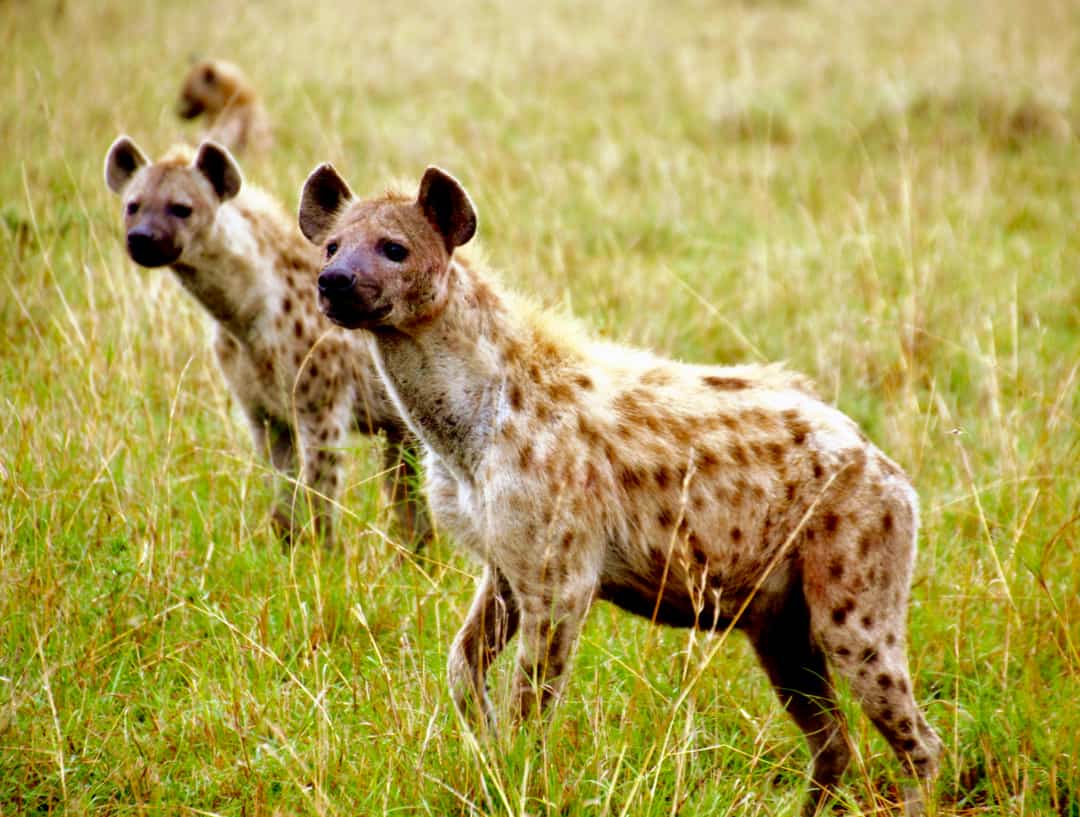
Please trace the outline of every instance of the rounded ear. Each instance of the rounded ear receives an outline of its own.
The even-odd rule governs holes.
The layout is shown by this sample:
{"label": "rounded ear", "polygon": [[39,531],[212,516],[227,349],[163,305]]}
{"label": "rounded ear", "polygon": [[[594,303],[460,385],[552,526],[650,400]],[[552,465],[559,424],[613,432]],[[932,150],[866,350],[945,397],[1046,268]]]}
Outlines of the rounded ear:
{"label": "rounded ear", "polygon": [[226,201],[239,193],[242,185],[242,176],[238,166],[233,158],[226,148],[212,141],[207,140],[200,144],[194,164],[209,182],[221,200]]}
{"label": "rounded ear", "polygon": [[139,168],[149,163],[146,157],[129,136],[121,135],[113,143],[106,154],[104,170],[107,187],[113,192],[119,194]]}
{"label": "rounded ear", "polygon": [[425,216],[442,237],[448,251],[452,252],[455,247],[465,244],[473,237],[477,228],[477,217],[472,202],[464,189],[454,177],[437,167],[429,166],[421,181],[417,202]]}
{"label": "rounded ear", "polygon": [[302,188],[298,216],[299,227],[304,236],[314,244],[321,244],[333,227],[338,214],[354,197],[348,185],[330,163],[323,163],[310,174]]}

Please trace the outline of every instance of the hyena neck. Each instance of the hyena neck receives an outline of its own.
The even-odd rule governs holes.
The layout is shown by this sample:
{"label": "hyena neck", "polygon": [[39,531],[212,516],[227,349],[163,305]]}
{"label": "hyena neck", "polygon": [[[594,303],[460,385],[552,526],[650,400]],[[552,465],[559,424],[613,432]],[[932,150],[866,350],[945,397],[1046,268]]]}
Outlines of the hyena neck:
{"label": "hyena neck", "polygon": [[241,342],[249,342],[256,331],[259,318],[265,313],[274,290],[273,259],[257,239],[251,223],[231,202],[225,202],[219,207],[215,221],[204,240],[195,248],[185,250],[180,260],[171,266],[183,286],[210,314],[225,329]]}
{"label": "hyena neck", "polygon": [[459,480],[471,483],[477,480],[477,472],[499,418],[507,374],[502,350],[519,331],[511,311],[507,309],[502,297],[464,265],[453,261],[450,272],[453,277],[448,304],[436,318],[407,332],[382,327],[372,332],[372,351],[377,369],[386,384],[392,400],[411,430]]}

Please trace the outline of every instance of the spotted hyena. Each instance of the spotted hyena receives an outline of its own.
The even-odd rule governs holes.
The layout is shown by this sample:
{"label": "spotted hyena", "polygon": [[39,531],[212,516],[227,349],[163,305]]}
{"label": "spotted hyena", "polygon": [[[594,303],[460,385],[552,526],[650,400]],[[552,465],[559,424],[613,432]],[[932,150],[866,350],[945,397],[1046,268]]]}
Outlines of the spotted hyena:
{"label": "spotted hyena", "polygon": [[[513,712],[520,718],[556,697],[587,611],[598,598],[659,623],[712,630],[733,625],[747,633],[776,692],[807,737],[813,758],[808,814],[820,808],[851,757],[827,667],[846,677],[865,711],[909,771],[927,786],[936,773],[942,745],[915,702],[905,649],[906,616],[918,521],[917,498],[903,471],[868,440],[848,417],[816,398],[806,380],[779,367],[689,365],[586,338],[504,291],[482,272],[453,255],[476,231],[476,216],[468,196],[451,176],[429,167],[415,197],[393,194],[358,202],[332,167],[323,164],[306,181],[300,209],[300,228],[327,256],[318,281],[322,311],[345,328],[365,330],[391,397],[425,448],[428,495],[434,516],[486,566],[470,611],[450,650],[449,678],[455,703],[464,714],[492,716],[485,689],[485,673],[510,637],[519,635]],[[908,811],[921,811],[922,795],[917,784],[908,791]]]}
{"label": "spotted hyena", "polygon": [[[196,151],[178,145],[153,164],[127,136],[120,136],[109,149],[104,166],[108,188],[123,197],[127,252],[138,265],[151,268],[168,266],[184,288],[205,308],[215,322],[214,348],[222,373],[249,421],[257,450],[267,455],[275,468],[288,474],[300,471],[303,483],[313,488],[311,499],[318,531],[329,544],[332,538],[333,503],[341,486],[340,450],[350,429],[386,435],[385,483],[396,506],[404,534],[422,541],[428,530],[422,499],[407,492],[414,482],[414,444],[374,370],[364,339],[336,328],[317,310],[315,280],[321,259],[276,202],[258,188],[242,184],[240,170],[226,149],[212,142],[203,142]],[[287,485],[272,515],[277,530],[288,538],[293,530],[294,489]]]}
{"label": "spotted hyena", "polygon": [[265,152],[271,146],[272,138],[267,115],[254,89],[237,66],[221,60],[201,60],[192,65],[185,78],[181,89],[177,112],[183,119],[205,118],[206,126],[205,138],[222,144],[234,153]]}

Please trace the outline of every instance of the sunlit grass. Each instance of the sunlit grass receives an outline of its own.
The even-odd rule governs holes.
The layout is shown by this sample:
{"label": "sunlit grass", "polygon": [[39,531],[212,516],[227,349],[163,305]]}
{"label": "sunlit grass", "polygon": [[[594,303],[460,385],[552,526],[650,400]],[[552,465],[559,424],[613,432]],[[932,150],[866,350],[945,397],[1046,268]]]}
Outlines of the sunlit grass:
{"label": "sunlit grass", "polygon": [[[484,254],[510,284],[572,311],[597,333],[698,362],[785,359],[808,375],[913,475],[923,502],[923,532],[910,619],[916,693],[948,745],[938,793],[938,814],[1080,815],[1080,274],[1077,84],[1080,12],[1067,4],[821,2],[498,4],[476,0],[323,6],[56,2],[0,5],[0,133],[6,156],[0,175],[0,813],[743,815],[798,814],[808,755],[741,638],[732,636],[679,707],[674,705],[715,643],[700,634],[661,630],[599,605],[586,628],[565,699],[548,728],[474,743],[454,717],[444,683],[446,651],[468,604],[476,567],[440,541],[417,561],[400,560],[373,478],[379,459],[369,442],[357,439],[344,496],[340,552],[280,551],[266,523],[271,491],[209,354],[203,316],[165,273],[134,269],[119,244],[119,208],[100,179],[104,151],[122,130],[155,153],[192,132],[173,118],[174,95],[191,54],[229,57],[249,70],[274,118],[278,149],[265,160],[243,160],[246,176],[294,205],[300,184],[314,164],[331,159],[362,193],[440,163],[464,182],[478,205]],[[843,793],[850,814],[879,813],[895,795],[896,762],[845,695],[857,755]],[[507,665],[495,668],[495,700],[506,700]]]}

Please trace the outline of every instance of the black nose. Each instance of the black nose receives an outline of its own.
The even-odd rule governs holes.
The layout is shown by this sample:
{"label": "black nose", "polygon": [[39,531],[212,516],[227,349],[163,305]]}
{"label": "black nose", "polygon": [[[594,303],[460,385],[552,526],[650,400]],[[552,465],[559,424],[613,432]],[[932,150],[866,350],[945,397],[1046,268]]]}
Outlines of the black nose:
{"label": "black nose", "polygon": [[127,233],[127,245],[130,256],[137,263],[146,267],[154,267],[161,266],[174,262],[181,252],[168,237],[159,234],[145,225],[140,225]]}
{"label": "black nose", "polygon": [[320,291],[326,295],[338,294],[352,289],[356,283],[356,277],[351,271],[337,267],[328,267],[319,275],[318,284]]}

